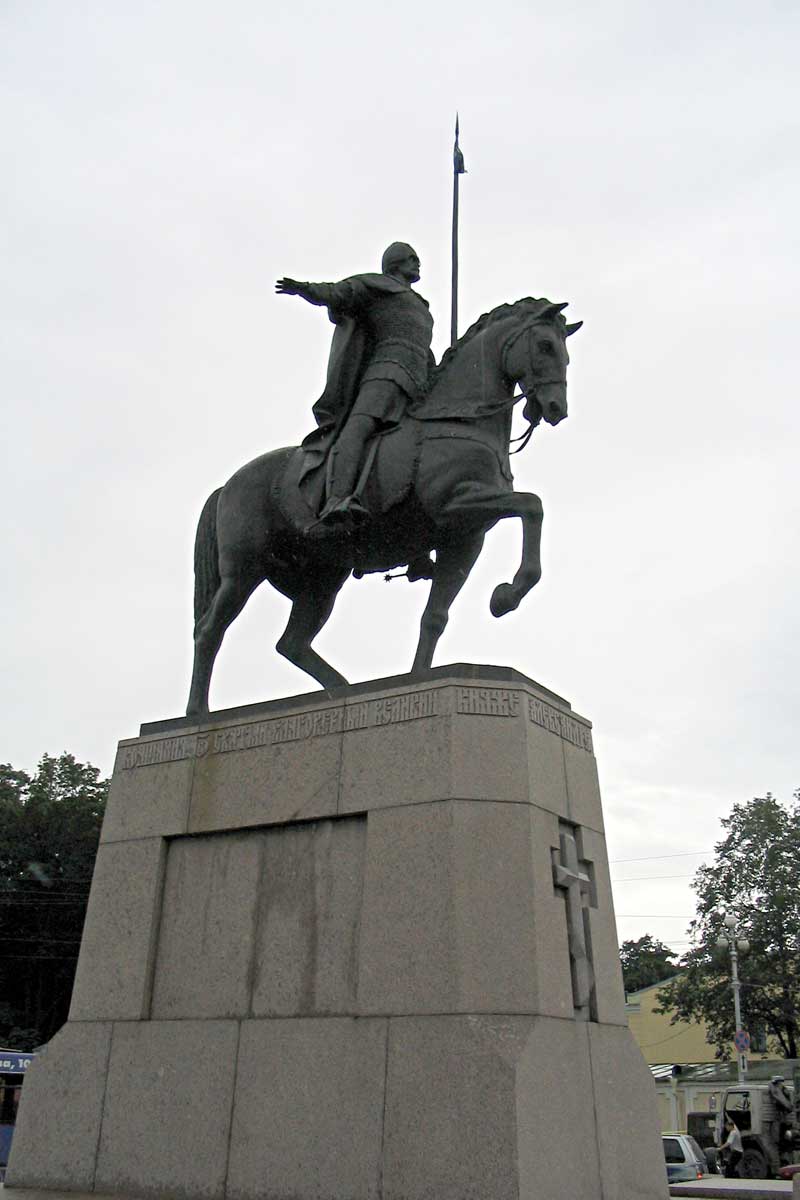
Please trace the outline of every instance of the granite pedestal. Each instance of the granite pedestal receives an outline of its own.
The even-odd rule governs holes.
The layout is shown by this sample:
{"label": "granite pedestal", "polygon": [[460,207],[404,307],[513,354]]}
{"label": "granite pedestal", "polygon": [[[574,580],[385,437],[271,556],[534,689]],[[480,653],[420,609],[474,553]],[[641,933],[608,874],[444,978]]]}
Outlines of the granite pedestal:
{"label": "granite pedestal", "polygon": [[561,699],[518,673],[502,668],[454,666],[411,680],[405,677],[213,714],[207,720],[156,722],[119,747],[92,888],[69,1021],[28,1072],[7,1180],[8,1196],[21,1189],[199,1200],[625,1200],[667,1196],[653,1081],[627,1028],[590,724]]}

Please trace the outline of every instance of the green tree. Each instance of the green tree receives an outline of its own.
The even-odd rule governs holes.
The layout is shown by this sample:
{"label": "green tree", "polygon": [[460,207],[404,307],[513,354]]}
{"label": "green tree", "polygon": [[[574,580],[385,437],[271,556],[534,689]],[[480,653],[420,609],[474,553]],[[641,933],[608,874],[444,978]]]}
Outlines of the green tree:
{"label": "green tree", "polygon": [[790,1058],[798,1058],[800,999],[800,872],[797,865],[800,846],[800,790],[787,805],[770,795],[735,805],[729,817],[721,822],[726,835],[715,847],[715,862],[698,870],[693,884],[697,897],[697,916],[689,928],[697,945],[682,958],[680,975],[659,991],[660,1012],[671,1012],[673,1021],[705,1019],[718,1059],[730,1059],[735,1025],[728,947],[716,945],[724,930],[723,913],[736,917],[738,936],[750,942],[750,950],[739,958],[743,1026],[751,1031],[766,1030],[768,1051]]}
{"label": "green tree", "polygon": [[45,754],[33,777],[8,765],[0,765],[0,1043],[27,1050],[49,1039],[66,1020],[92,872],[109,784],[100,778],[98,769],[65,753],[56,758]]}
{"label": "green tree", "polygon": [[620,957],[626,993],[636,991],[666,979],[675,974],[677,968],[672,951],[660,941],[648,934],[638,939],[623,942],[620,951]]}

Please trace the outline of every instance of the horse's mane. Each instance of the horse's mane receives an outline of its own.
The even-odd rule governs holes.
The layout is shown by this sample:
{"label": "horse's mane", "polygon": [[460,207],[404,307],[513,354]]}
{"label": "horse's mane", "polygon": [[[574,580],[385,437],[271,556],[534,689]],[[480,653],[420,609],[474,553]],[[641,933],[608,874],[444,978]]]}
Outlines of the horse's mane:
{"label": "horse's mane", "polygon": [[457,341],[455,345],[448,348],[443,355],[441,360],[432,373],[429,386],[439,382],[449,367],[455,355],[471,340],[490,326],[516,313],[528,315],[532,318],[552,305],[548,299],[542,298],[525,297],[513,303],[503,303],[478,318]]}

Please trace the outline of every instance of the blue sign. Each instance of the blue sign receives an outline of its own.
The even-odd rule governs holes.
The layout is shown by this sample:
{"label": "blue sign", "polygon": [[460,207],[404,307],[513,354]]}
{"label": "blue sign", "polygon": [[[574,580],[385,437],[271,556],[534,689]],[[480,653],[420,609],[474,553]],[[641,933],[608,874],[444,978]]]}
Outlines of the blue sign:
{"label": "blue sign", "polygon": [[20,1074],[24,1074],[30,1066],[35,1056],[31,1053],[19,1053],[11,1051],[0,1050],[0,1073]]}
{"label": "blue sign", "polygon": [[746,1030],[740,1029],[736,1031],[734,1038],[734,1044],[736,1048],[740,1053],[744,1053],[748,1051],[750,1047],[750,1035]]}

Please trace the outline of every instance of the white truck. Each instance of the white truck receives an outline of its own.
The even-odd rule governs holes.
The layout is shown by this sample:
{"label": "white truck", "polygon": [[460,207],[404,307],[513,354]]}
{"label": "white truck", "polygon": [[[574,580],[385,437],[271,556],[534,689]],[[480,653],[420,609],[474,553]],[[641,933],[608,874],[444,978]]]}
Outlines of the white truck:
{"label": "white truck", "polygon": [[740,1174],[745,1178],[764,1179],[773,1177],[781,1166],[796,1161],[800,1155],[800,1115],[798,1111],[798,1098],[792,1085],[783,1083],[777,1076],[770,1084],[754,1084],[742,1083],[726,1088],[722,1094],[717,1112],[716,1136],[717,1146],[725,1141],[724,1121],[729,1118],[733,1120],[741,1133],[743,1145],[743,1157],[740,1167]]}

